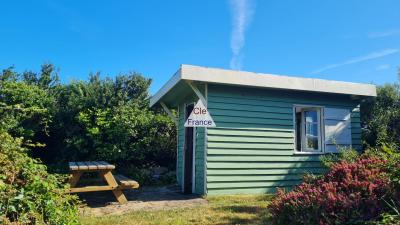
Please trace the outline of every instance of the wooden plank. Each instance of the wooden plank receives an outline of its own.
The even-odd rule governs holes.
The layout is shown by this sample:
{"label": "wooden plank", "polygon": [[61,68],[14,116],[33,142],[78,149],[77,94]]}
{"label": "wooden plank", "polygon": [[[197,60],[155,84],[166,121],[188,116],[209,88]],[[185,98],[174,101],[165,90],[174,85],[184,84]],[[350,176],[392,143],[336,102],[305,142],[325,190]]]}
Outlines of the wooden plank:
{"label": "wooden plank", "polygon": [[218,176],[208,176],[207,179],[208,182],[233,182],[250,181],[248,182],[257,181],[274,181],[293,180],[298,181],[302,180],[302,174],[298,174],[294,175],[261,175],[253,176],[255,175],[248,176],[250,175],[234,176],[226,176],[222,175]]}
{"label": "wooden plank", "polygon": [[73,170],[70,178],[69,181],[70,187],[75,187],[80,178],[82,174],[82,171],[74,170],[74,172]]}
{"label": "wooden plank", "polygon": [[107,169],[107,166],[103,165],[96,161],[93,161],[92,163],[97,166],[98,169],[101,170]]}
{"label": "wooden plank", "polygon": [[[104,173],[102,173],[104,178],[108,184],[109,186],[113,187],[117,187],[118,185],[114,177],[111,172],[112,171],[108,171]],[[118,202],[122,204],[127,203],[127,200],[125,196],[121,190],[122,189],[114,189],[116,190],[112,190],[112,191]],[[102,161],[101,161],[102,163],[104,162]]]}
{"label": "wooden plank", "polygon": [[209,111],[212,116],[229,116],[245,118],[255,118],[274,119],[293,119],[292,109],[285,112],[287,113],[280,113],[260,112],[255,112],[249,111],[244,108],[241,110],[237,110],[231,109],[233,110],[215,109],[210,109]]}
{"label": "wooden plank", "polygon": [[79,170],[88,170],[89,169],[87,165],[83,162],[76,162],[77,166],[78,164]]}
{"label": "wooden plank", "polygon": [[139,188],[139,184],[138,182],[133,180],[133,179],[128,178],[123,175],[114,175],[114,177],[117,181],[118,182],[120,183],[123,188]]}
{"label": "wooden plank", "polygon": [[270,162],[268,163],[260,162],[209,162],[207,164],[207,168],[216,169],[220,168],[221,169],[240,169],[238,168],[249,169],[274,168],[278,169],[280,168],[295,169],[293,168],[317,167],[322,166],[320,162]]}
{"label": "wooden plank", "polygon": [[242,129],[227,129],[221,128],[223,129],[218,129],[212,128],[214,129],[208,129],[207,132],[209,136],[214,135],[220,135],[236,137],[234,136],[258,137],[266,137],[285,138],[293,138],[294,136],[293,130],[260,130],[250,129],[246,130]]}
{"label": "wooden plank", "polygon": [[294,150],[294,144],[272,144],[264,143],[266,144],[260,143],[238,143],[222,142],[224,143],[218,142],[208,142],[207,148],[225,148],[244,149],[269,149],[274,150],[283,149],[290,150]]}
{"label": "wooden plank", "polygon": [[224,90],[216,91],[210,89],[208,95],[208,101],[211,102],[213,101],[218,102],[232,102],[239,104],[248,104],[261,105],[277,103],[282,104],[317,104],[329,106],[344,107],[356,107],[357,103],[349,101],[344,101],[344,99],[339,99],[339,97],[333,97],[329,99],[325,96],[322,98],[314,94],[311,96],[316,96],[319,98],[313,98],[300,93],[300,95],[291,93],[278,92],[274,93],[268,92],[268,94],[259,92],[257,93],[249,89],[249,93],[243,89],[241,91],[235,90],[229,90],[224,87]]}
{"label": "wooden plank", "polygon": [[318,155],[302,156],[294,155],[296,156],[257,156],[237,155],[211,155],[207,157],[207,161],[210,162],[318,162],[320,161],[319,157],[321,157]]}
{"label": "wooden plank", "polygon": [[282,128],[266,127],[267,126],[261,127],[249,127],[245,128],[239,127],[227,127],[220,126],[216,127],[211,127],[207,129],[208,131],[213,130],[222,130],[224,131],[228,129],[228,130],[243,131],[260,131],[260,132],[264,131],[269,132],[269,131],[276,132],[289,132],[293,133],[294,132],[293,127],[289,129],[287,128]]}
{"label": "wooden plank", "polygon": [[253,143],[287,143],[291,144],[295,142],[293,137],[285,138],[261,137],[257,137],[237,136],[208,136],[208,141],[211,142],[237,142],[246,143],[244,142]]}
{"label": "wooden plank", "polygon": [[249,110],[256,111],[265,111],[269,110],[266,108],[280,108],[284,110],[288,110],[292,109],[293,103],[289,103],[273,102],[269,101],[263,102],[255,101],[250,99],[244,100],[239,99],[227,98],[211,97],[208,101],[208,108],[211,109],[234,109],[249,108]]}
{"label": "wooden plank", "polygon": [[238,108],[236,104],[232,103],[216,102],[212,102],[208,107],[209,111],[218,110],[231,110],[246,111],[250,112],[267,113],[273,113],[292,114],[293,106],[279,107],[263,105],[246,105],[246,107],[240,107]]}
{"label": "wooden plank", "polygon": [[212,183],[208,183],[207,186],[208,189],[217,188],[236,188],[255,187],[272,187],[289,186],[298,184],[301,181],[266,181],[264,182],[228,182]]}
{"label": "wooden plank", "polygon": [[257,155],[274,156],[279,155],[284,156],[293,156],[294,154],[294,150],[266,150],[262,149],[257,150],[247,149],[246,150],[240,149],[219,149],[209,148],[207,149],[207,153],[210,157],[210,155],[249,155],[247,156]]}
{"label": "wooden plank", "polygon": [[316,174],[320,174],[327,171],[326,170],[326,169],[318,167],[314,167],[316,168],[286,168],[288,169],[282,168],[271,168],[249,169],[244,168],[236,169],[207,169],[207,176],[220,175],[230,176],[231,175],[278,175],[299,174],[303,174],[307,173]]}
{"label": "wooden plank", "polygon": [[77,164],[75,163],[77,162],[69,162],[69,169],[73,171],[74,170],[78,170],[79,168]]}
{"label": "wooden plank", "polygon": [[111,169],[109,170],[115,169],[115,166],[111,164],[107,163],[109,162],[101,161],[99,161],[97,162],[107,167],[105,168],[107,169]]}
{"label": "wooden plank", "polygon": [[68,191],[71,193],[89,192],[102,191],[107,191],[114,190],[119,186],[88,186],[84,187],[78,187],[72,188]]}
{"label": "wooden plank", "polygon": [[273,194],[276,192],[277,188],[275,187],[267,187],[263,188],[240,188],[220,189],[209,189],[207,193],[208,196],[211,196],[225,194],[223,195],[230,194],[232,195],[237,194]]}
{"label": "wooden plank", "polygon": [[266,124],[252,123],[248,123],[237,120],[233,122],[226,122],[216,121],[214,120],[215,124],[216,122],[217,127],[235,128],[249,129],[289,129],[293,130],[293,123],[289,125],[277,124]]}
{"label": "wooden plank", "polygon": [[97,165],[96,165],[89,161],[85,161],[84,163],[85,163],[89,170],[97,170],[98,169]]}
{"label": "wooden plank", "polygon": [[243,117],[239,118],[230,116],[220,116],[216,115],[215,117],[214,115],[212,116],[215,122],[222,122],[237,123],[254,124],[273,125],[284,125],[293,126],[293,120],[291,119],[275,119],[255,118],[245,118]]}

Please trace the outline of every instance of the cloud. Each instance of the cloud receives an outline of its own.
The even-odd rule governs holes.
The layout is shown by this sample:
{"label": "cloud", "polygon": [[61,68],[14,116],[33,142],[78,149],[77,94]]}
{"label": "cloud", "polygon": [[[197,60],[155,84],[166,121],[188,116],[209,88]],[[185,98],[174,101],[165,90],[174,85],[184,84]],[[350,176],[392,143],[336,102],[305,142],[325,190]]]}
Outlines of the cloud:
{"label": "cloud", "polygon": [[386,30],[388,31],[377,32],[373,32],[368,34],[368,37],[371,38],[381,38],[393,36],[398,35],[400,35],[400,30]]}
{"label": "cloud", "polygon": [[232,53],[232,57],[230,63],[231,69],[240,70],[242,67],[243,55],[242,57],[241,51],[245,44],[245,32],[252,19],[253,13],[254,15],[255,5],[253,0],[230,0],[230,6],[232,13],[232,23],[231,44],[230,42]]}
{"label": "cloud", "polygon": [[377,65],[376,70],[385,70],[390,68],[390,65],[388,64],[383,64],[378,66]]}
{"label": "cloud", "polygon": [[375,52],[373,52],[363,56],[352,58],[346,61],[339,63],[328,65],[324,67],[318,69],[312,72],[314,74],[322,72],[339,67],[362,62],[366,61],[383,57],[394,54],[400,51],[398,50],[400,49],[386,49]]}

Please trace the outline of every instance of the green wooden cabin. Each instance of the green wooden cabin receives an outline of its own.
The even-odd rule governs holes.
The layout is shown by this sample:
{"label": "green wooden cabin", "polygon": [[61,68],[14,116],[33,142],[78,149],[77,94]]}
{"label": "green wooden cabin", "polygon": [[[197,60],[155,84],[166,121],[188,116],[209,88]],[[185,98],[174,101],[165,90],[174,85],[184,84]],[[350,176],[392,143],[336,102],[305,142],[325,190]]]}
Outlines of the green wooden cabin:
{"label": "green wooden cabin", "polygon": [[[176,122],[178,130],[176,171],[178,184],[182,187],[182,192],[212,195],[222,194],[255,193],[268,193],[276,191],[277,187],[289,188],[300,182],[304,173],[321,173],[323,169],[318,158],[324,153],[337,153],[339,149],[354,148],[361,151],[360,101],[377,95],[375,85],[265,74],[218,69],[187,65],[182,65],[169,81],[151,98],[151,106],[158,104],[162,106]],[[203,100],[217,127],[207,128],[201,127],[193,128],[184,128],[185,120],[192,110],[194,105],[199,99]],[[174,109],[177,113],[171,113]]]}

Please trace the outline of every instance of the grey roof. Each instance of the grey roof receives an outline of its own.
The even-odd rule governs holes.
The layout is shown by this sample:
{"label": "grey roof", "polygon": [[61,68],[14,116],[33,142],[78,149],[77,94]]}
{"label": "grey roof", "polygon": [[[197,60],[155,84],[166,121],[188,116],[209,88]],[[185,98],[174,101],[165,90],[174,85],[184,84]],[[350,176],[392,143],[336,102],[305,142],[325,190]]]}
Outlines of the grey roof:
{"label": "grey roof", "polygon": [[353,95],[358,96],[376,96],[376,89],[375,85],[369,84],[358,83],[338,81],[318,79],[288,76],[239,71],[214,68],[203,67],[191,65],[181,65],[180,69],[172,77],[150,100],[150,105],[152,106],[158,102],[162,97],[172,90],[175,85],[182,80],[196,81],[221,84],[244,86],[249,86],[267,88],[307,91],[313,92],[330,93]]}

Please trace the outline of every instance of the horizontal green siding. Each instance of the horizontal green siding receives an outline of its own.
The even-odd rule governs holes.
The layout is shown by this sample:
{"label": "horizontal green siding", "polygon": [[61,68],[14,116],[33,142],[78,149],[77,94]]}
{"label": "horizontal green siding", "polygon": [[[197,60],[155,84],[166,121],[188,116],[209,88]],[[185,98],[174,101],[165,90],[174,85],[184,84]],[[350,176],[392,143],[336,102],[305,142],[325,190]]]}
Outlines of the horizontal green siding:
{"label": "horizontal green siding", "polygon": [[284,168],[288,169],[295,168],[305,168],[309,167],[313,168],[321,166],[319,162],[286,162],[288,161],[282,162],[277,161],[259,162],[255,162],[251,161],[245,162],[212,162],[208,161],[207,166],[208,169],[234,169],[245,168],[249,169],[262,168],[280,168],[280,169]]}
{"label": "horizontal green siding", "polygon": [[289,155],[293,155],[293,150],[274,150],[264,151],[264,149],[254,149],[249,150],[245,149],[228,149],[230,150],[222,149],[208,148],[208,154],[209,156],[216,155],[248,155],[263,156],[265,155],[270,156],[281,155],[285,156]]}
{"label": "horizontal green siding", "polygon": [[[208,192],[208,195],[212,196],[213,195],[220,195],[239,194],[260,194],[271,193],[276,191],[276,187],[274,186],[275,187],[270,187],[258,188],[254,187],[246,188],[213,188],[211,192]],[[290,187],[280,187],[285,189],[290,190]]]}
{"label": "horizontal green siding", "polygon": [[294,147],[293,143],[289,144],[284,144],[258,143],[239,143],[227,142],[223,143],[215,142],[208,142],[207,148],[231,148],[250,149],[293,149]]}
{"label": "horizontal green siding", "polygon": [[294,104],[315,105],[327,107],[351,109],[352,143],[354,147],[361,148],[361,136],[359,103],[347,97],[338,95],[317,94],[249,88],[224,86],[208,84],[208,109],[217,126],[216,128],[207,128],[207,169],[207,190],[209,195],[222,194],[251,193],[263,193],[274,192],[277,187],[290,188],[301,181],[302,176],[306,173],[320,174],[325,171],[319,159],[320,155],[294,155],[294,148],[293,109]]}
{"label": "horizontal green siding", "polygon": [[207,172],[207,175],[213,175],[206,178],[213,180],[212,176],[221,175],[226,175],[224,176],[233,175],[283,175],[287,175],[288,173],[293,174],[315,173],[317,174],[321,173],[326,170],[325,169],[320,167],[319,164],[317,167],[313,167],[289,168],[290,169],[285,168],[281,169],[282,168],[272,168],[248,169],[244,168],[228,169],[217,169],[209,168]]}
{"label": "horizontal green siding", "polygon": [[224,153],[226,154],[216,155],[211,155],[207,156],[208,162],[249,162],[247,161],[256,162],[275,162],[279,161],[280,162],[306,162],[304,161],[311,162],[319,162],[319,157],[318,155],[314,156],[300,156],[296,157],[278,156],[262,156],[234,155],[229,155],[229,153]]}
{"label": "horizontal green siding", "polygon": [[222,128],[216,127],[209,130],[208,131],[208,137],[212,136],[213,135],[236,136],[257,137],[276,137],[289,138],[293,138],[294,136],[290,129],[286,130],[272,129],[232,129]]}

